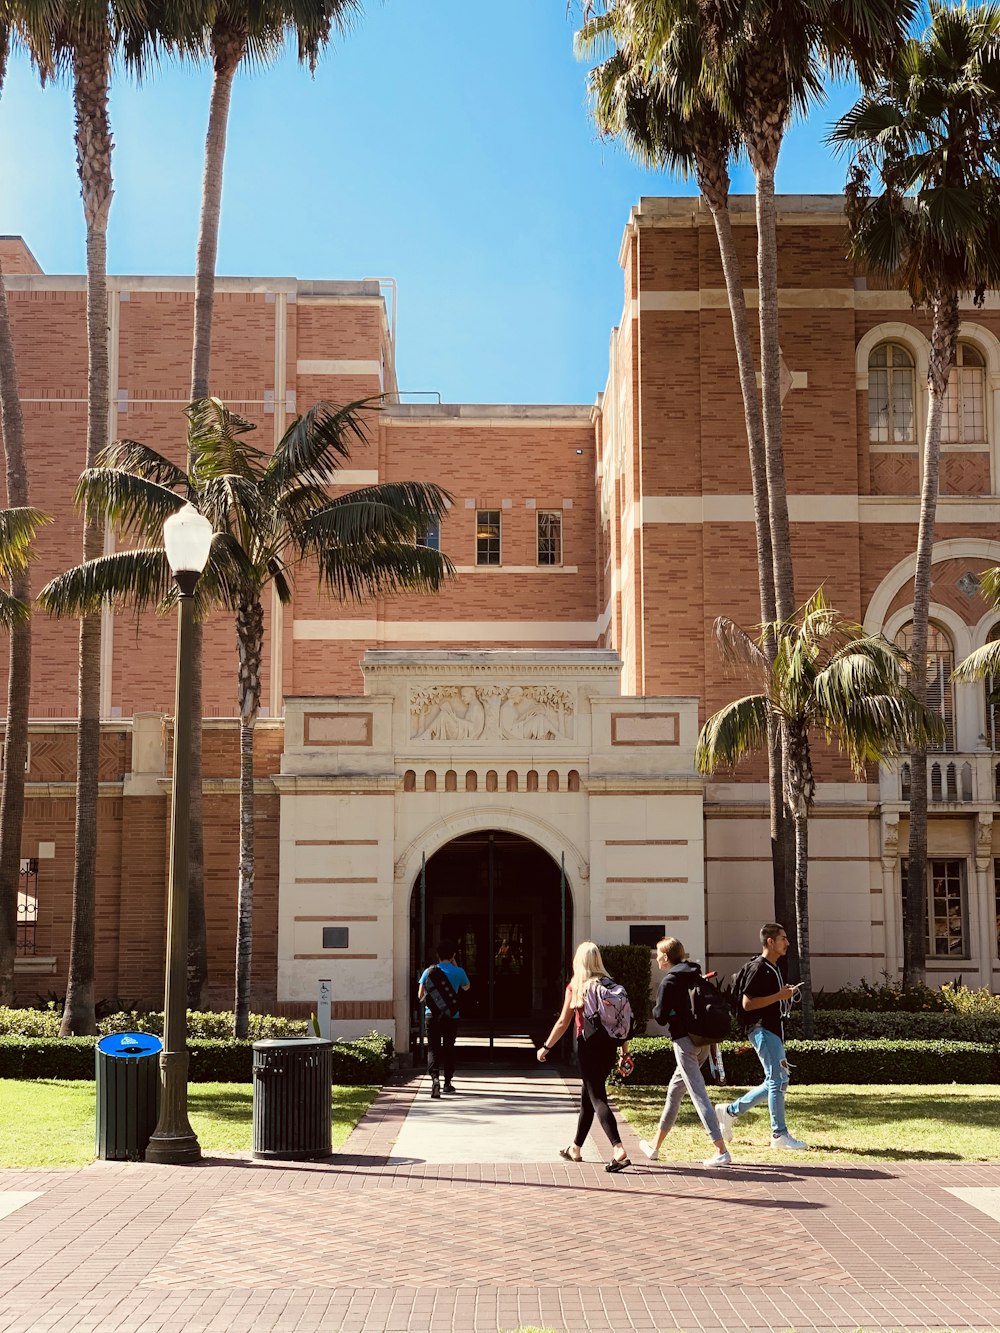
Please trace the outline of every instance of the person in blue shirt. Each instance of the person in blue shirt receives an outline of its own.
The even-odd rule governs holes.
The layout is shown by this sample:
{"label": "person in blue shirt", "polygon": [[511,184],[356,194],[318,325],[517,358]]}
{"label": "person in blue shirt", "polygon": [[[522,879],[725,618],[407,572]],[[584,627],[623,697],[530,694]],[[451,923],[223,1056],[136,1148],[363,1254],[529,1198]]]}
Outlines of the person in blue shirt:
{"label": "person in blue shirt", "polygon": [[440,1079],[443,1073],[444,1093],[453,1095],[457,1092],[453,1082],[455,1067],[455,1046],[460,1016],[457,1003],[459,992],[469,990],[470,984],[466,971],[455,962],[456,946],[452,940],[443,940],[438,944],[436,966],[425,969],[419,979],[418,997],[421,1002],[427,1000],[429,991],[436,990],[437,974],[443,974],[455,997],[456,1003],[443,1009],[429,1003],[425,1007],[428,1048],[428,1071],[431,1077],[431,1098],[438,1099],[441,1095]]}

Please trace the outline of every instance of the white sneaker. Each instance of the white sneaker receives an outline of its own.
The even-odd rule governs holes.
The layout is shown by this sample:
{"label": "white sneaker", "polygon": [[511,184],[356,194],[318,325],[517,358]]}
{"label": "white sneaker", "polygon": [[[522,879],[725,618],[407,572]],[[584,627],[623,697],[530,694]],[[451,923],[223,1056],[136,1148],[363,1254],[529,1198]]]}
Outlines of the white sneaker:
{"label": "white sneaker", "polygon": [[704,1160],[702,1164],[706,1167],[722,1167],[732,1165],[732,1159],[729,1151],[717,1152],[714,1156]]}
{"label": "white sneaker", "polygon": [[787,1132],[781,1135],[774,1135],[771,1139],[771,1148],[790,1150],[806,1150],[808,1146],[806,1143],[795,1138]]}
{"label": "white sneaker", "polygon": [[652,1161],[658,1161],[658,1150],[651,1145],[647,1140],[640,1140],[640,1149],[645,1156]]}
{"label": "white sneaker", "polygon": [[715,1107],[717,1115],[720,1130],[720,1134],[724,1141],[731,1142],[733,1137],[733,1126],[737,1117],[732,1115],[725,1104],[720,1104]]}

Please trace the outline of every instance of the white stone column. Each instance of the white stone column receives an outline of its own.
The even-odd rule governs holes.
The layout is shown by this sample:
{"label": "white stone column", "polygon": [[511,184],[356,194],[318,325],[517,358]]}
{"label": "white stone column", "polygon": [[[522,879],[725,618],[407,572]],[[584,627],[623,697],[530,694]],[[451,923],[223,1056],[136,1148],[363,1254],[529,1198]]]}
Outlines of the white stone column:
{"label": "white stone column", "polygon": [[893,978],[897,977],[901,966],[897,938],[896,869],[898,858],[899,817],[896,812],[882,819],[881,832],[882,846],[881,850],[884,946],[886,972]]}
{"label": "white stone column", "polygon": [[975,897],[969,904],[969,919],[970,943],[978,946],[972,960],[978,955],[979,983],[988,987],[991,985],[993,959],[997,949],[995,916],[993,907],[994,891],[992,868],[993,844],[993,813],[980,810],[977,815],[975,857]]}

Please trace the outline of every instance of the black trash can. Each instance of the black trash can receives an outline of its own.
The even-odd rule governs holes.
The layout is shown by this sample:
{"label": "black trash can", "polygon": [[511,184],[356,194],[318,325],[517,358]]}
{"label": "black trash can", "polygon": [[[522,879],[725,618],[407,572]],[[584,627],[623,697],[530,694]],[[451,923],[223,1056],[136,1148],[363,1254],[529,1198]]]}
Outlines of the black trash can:
{"label": "black trash can", "polygon": [[147,1033],[121,1033],[100,1038],[96,1046],[96,1155],[99,1159],[119,1161],[141,1161],[158,1120],[161,1088],[159,1061],[162,1044],[160,1037]]}
{"label": "black trash can", "polygon": [[253,1048],[253,1154],[254,1158],[297,1160],[321,1158],[331,1156],[332,1082],[332,1042],[316,1038],[283,1040],[271,1039],[255,1042]]}

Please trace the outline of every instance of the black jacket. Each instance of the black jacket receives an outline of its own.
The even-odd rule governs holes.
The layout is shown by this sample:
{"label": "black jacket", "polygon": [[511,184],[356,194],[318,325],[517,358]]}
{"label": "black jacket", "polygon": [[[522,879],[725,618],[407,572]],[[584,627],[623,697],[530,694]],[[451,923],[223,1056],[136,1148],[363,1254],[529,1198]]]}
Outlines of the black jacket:
{"label": "black jacket", "polygon": [[673,1040],[689,1035],[688,1023],[689,1005],[686,997],[694,979],[701,975],[700,964],[689,960],[685,960],[671,967],[660,983],[653,1011],[653,1018],[659,1025],[669,1027],[670,1035]]}

